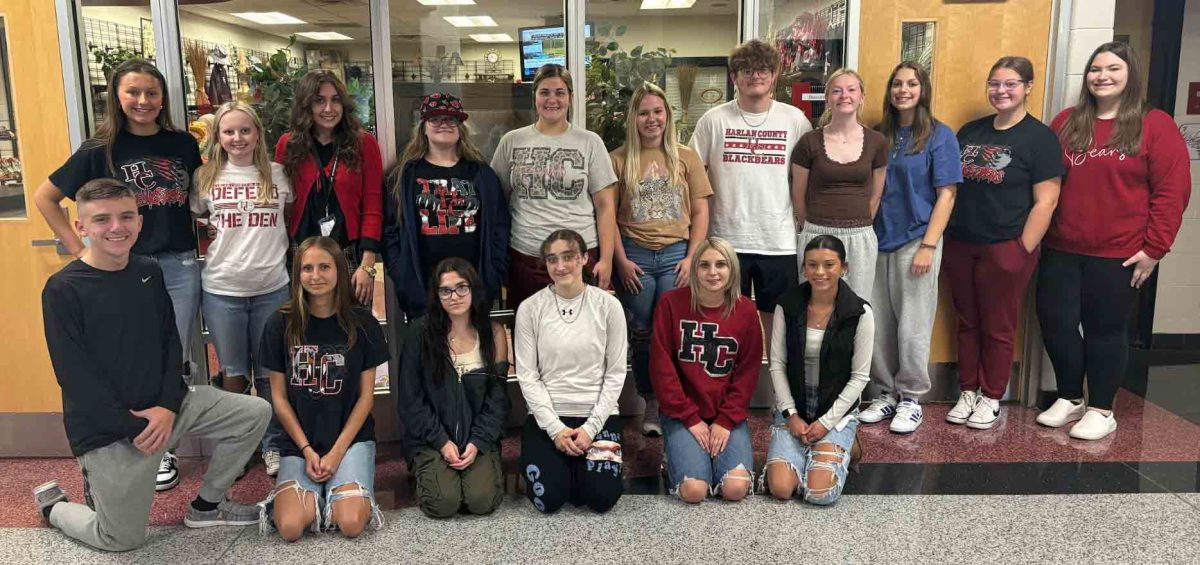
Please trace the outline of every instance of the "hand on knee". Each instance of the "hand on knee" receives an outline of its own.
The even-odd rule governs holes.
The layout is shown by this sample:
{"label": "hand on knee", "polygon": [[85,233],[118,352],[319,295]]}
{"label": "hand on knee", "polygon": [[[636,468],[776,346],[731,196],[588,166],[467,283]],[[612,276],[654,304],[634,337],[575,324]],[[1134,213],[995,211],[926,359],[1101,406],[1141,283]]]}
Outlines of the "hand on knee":
{"label": "hand on knee", "polygon": [[772,496],[780,500],[791,500],[795,494],[799,484],[799,480],[796,473],[786,461],[773,461],[767,464],[766,473],[768,488]]}
{"label": "hand on knee", "polygon": [[691,504],[696,504],[704,501],[708,494],[710,487],[708,483],[702,480],[685,478],[680,484],[678,490],[678,494],[681,500]]}

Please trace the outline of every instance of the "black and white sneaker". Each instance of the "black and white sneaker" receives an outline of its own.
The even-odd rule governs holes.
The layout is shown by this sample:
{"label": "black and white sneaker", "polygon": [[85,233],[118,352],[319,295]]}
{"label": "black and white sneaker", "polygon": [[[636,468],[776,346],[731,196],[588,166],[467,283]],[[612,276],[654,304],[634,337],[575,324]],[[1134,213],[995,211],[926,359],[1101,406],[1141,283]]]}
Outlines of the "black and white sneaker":
{"label": "black and white sneaker", "polygon": [[55,504],[69,501],[66,495],[55,479],[36,487],[33,491],[34,498],[40,512],[48,525],[51,510]]}
{"label": "black and white sneaker", "polygon": [[177,462],[177,457],[169,451],[164,454],[157,471],[156,482],[156,491],[164,491],[169,490],[177,486],[180,480]]}
{"label": "black and white sneaker", "polygon": [[898,405],[895,416],[892,421],[889,428],[891,432],[901,434],[906,434],[914,432],[923,422],[923,410],[916,400],[908,399],[904,399]]}
{"label": "black and white sneaker", "polygon": [[980,395],[974,409],[966,422],[966,426],[970,428],[983,430],[992,428],[1000,416],[1000,411],[999,400]]}

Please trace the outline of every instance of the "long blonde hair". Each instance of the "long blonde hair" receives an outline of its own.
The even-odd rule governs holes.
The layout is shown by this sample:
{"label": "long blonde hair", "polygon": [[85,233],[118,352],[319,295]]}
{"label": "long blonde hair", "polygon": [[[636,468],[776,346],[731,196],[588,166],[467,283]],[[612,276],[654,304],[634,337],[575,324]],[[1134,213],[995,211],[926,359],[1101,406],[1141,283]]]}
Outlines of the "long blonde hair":
{"label": "long blonde hair", "polygon": [[[844,76],[849,76],[857,80],[859,84],[860,91],[865,97],[865,84],[863,78],[854,70],[847,68],[839,68],[832,73],[826,82],[826,92],[835,80]],[[825,127],[832,121],[833,111],[827,102],[826,107],[819,120],[818,127]],[[860,105],[856,113],[856,120],[861,124],[861,117],[862,105]]]}
{"label": "long blonde hair", "polygon": [[701,308],[700,300],[699,263],[703,254],[710,249],[718,251],[729,264],[730,270],[729,281],[723,293],[723,307],[722,318],[729,318],[741,296],[740,266],[736,252],[730,242],[720,237],[710,236],[701,241],[697,246],[691,262],[688,284],[691,291],[691,308],[695,311],[699,312]]}
{"label": "long blonde hair", "polygon": [[253,108],[244,102],[234,100],[221,105],[215,114],[211,136],[213,136],[212,142],[208,144],[208,161],[196,171],[197,185],[201,198],[208,198],[216,181],[228,162],[228,155],[220,143],[220,126],[222,118],[235,110],[245,113],[250,119],[258,133],[258,139],[253,154],[253,166],[259,171],[260,183],[256,203],[263,204],[270,202],[273,194],[275,193],[271,166],[272,162],[268,155],[265,140],[265,134],[261,120]]}
{"label": "long blonde hair", "polygon": [[669,177],[674,185],[681,181],[682,171],[679,165],[679,144],[674,122],[673,111],[664,91],[652,83],[644,82],[633,94],[626,115],[626,125],[625,160],[622,181],[627,190],[636,190],[641,179],[641,171],[640,154],[642,149],[640,136],[635,123],[641,102],[646,96],[657,96],[663,101],[666,112],[665,125],[661,149],[664,154]]}

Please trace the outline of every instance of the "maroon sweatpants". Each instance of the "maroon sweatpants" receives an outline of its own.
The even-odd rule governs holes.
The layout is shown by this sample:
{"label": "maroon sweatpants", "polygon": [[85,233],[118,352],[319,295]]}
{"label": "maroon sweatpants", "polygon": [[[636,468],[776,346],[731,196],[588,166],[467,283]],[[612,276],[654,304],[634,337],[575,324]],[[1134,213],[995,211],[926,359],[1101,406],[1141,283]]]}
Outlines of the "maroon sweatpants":
{"label": "maroon sweatpants", "polygon": [[[542,258],[529,256],[510,248],[509,253],[510,260],[508,285],[505,306],[515,312],[520,303],[552,282]],[[586,280],[592,268],[599,259],[599,248],[593,248],[587,251],[589,257],[588,262],[584,268]]]}
{"label": "maroon sweatpants", "polygon": [[963,391],[981,390],[989,398],[1000,399],[1006,391],[1014,358],[1014,341],[1024,295],[1037,263],[1040,247],[1032,253],[1028,253],[1019,239],[989,244],[978,244],[959,241],[946,237],[942,268],[949,280],[957,316],[957,349],[960,384]]}

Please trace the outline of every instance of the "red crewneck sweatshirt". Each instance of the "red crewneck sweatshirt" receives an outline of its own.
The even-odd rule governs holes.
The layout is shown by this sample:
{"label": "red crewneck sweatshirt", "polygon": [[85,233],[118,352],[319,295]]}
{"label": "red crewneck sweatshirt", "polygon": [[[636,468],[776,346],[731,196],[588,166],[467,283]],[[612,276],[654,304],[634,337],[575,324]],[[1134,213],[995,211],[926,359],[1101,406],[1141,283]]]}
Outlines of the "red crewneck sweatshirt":
{"label": "red crewneck sweatshirt", "polygon": [[718,423],[730,431],[746,419],[749,403],[755,389],[763,363],[763,339],[760,319],[754,303],[742,295],[728,318],[722,317],[724,308],[702,308],[698,312],[691,308],[691,290],[685,287],[667,292],[656,306],[654,317],[650,369],[652,382],[662,414],[681,421],[688,427],[700,422]]}
{"label": "red crewneck sweatshirt", "polygon": [[[1143,250],[1154,259],[1161,259],[1170,249],[1180,227],[1191,193],[1190,166],[1186,145],[1173,118],[1159,110],[1152,110],[1144,117],[1141,149],[1137,155],[1127,155],[1112,147],[1106,147],[1117,120],[1095,119],[1093,144],[1086,152],[1071,152],[1063,140],[1063,158],[1067,171],[1056,210],[1044,243],[1050,248],[1081,255],[1126,259]],[[1068,109],[1057,115],[1050,125],[1055,132],[1060,132],[1073,109]]]}

